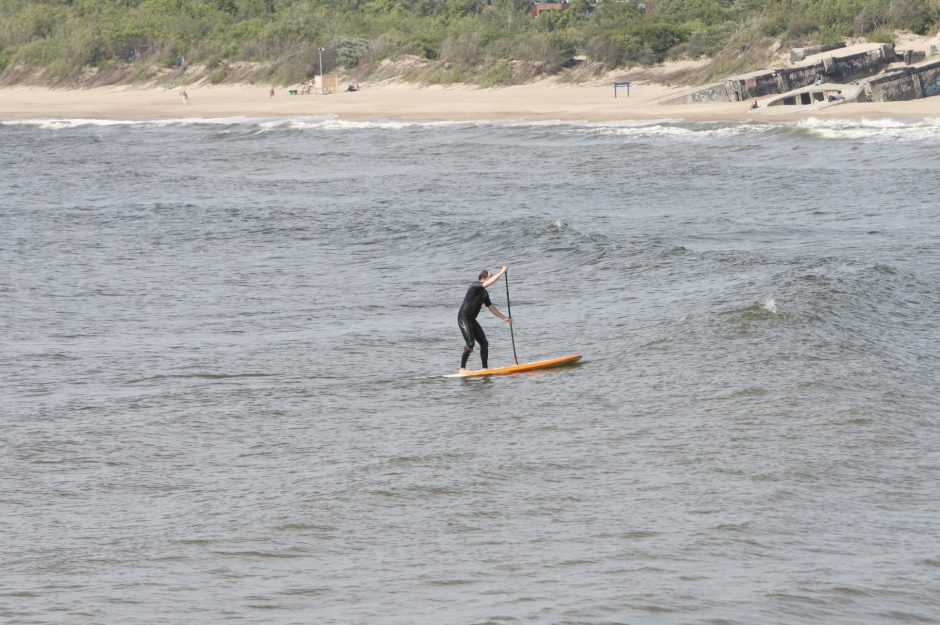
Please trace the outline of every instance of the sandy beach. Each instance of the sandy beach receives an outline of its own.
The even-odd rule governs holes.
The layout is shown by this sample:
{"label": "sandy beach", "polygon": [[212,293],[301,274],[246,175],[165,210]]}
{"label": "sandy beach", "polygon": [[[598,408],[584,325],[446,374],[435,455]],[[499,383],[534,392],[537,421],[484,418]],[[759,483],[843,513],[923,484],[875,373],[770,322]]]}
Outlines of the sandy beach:
{"label": "sandy beach", "polygon": [[334,116],[343,120],[385,119],[415,121],[517,120],[612,121],[663,119],[694,121],[800,120],[809,117],[838,118],[940,118],[940,97],[901,102],[844,104],[820,109],[781,107],[751,109],[747,102],[670,105],[658,104],[663,97],[682,93],[688,89],[655,84],[632,84],[629,96],[621,88],[615,99],[612,84],[570,85],[547,80],[524,85],[501,88],[479,88],[468,86],[418,86],[401,82],[361,84],[361,91],[327,94],[290,95],[287,88],[276,89],[275,97],[270,97],[268,85],[186,86],[187,100],[184,104],[179,88],[125,86],[82,89],[54,89],[34,87],[9,87],[0,89],[0,117],[24,119],[73,118],[128,120],[198,118]]}

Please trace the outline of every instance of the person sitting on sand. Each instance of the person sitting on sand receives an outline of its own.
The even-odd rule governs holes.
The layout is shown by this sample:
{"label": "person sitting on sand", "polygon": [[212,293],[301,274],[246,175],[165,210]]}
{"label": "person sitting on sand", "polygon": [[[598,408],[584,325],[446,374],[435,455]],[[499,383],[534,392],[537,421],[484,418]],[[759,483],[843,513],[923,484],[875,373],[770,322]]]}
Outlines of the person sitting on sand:
{"label": "person sitting on sand", "polygon": [[750,108],[752,109],[756,109],[760,107],[759,106],[757,100],[754,100]]}

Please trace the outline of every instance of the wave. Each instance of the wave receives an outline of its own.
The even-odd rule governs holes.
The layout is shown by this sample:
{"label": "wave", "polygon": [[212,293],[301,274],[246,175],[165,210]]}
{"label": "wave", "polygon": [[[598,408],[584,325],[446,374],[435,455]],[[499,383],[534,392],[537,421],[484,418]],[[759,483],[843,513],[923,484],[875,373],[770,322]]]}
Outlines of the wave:
{"label": "wave", "polygon": [[486,129],[570,129],[589,134],[644,135],[691,135],[726,134],[734,132],[755,132],[755,128],[743,128],[749,124],[736,124],[729,122],[687,123],[678,119],[628,120],[599,122],[582,120],[475,120],[453,121],[377,119],[367,120],[344,120],[332,115],[285,118],[230,117],[218,118],[174,118],[139,120],[77,118],[46,118],[0,119],[0,126],[25,127],[54,130],[88,127],[112,127],[123,126],[147,128],[210,126],[236,126],[251,127],[265,132],[281,130],[391,130],[453,128]]}
{"label": "wave", "polygon": [[770,320],[785,321],[791,321],[797,318],[791,314],[779,312],[775,296],[768,296],[758,301],[746,306],[720,312],[719,316],[729,316],[739,321],[766,321]]}
{"label": "wave", "polygon": [[379,119],[365,120],[344,120],[332,115],[285,118],[230,117],[214,118],[173,118],[141,120],[74,118],[48,118],[0,119],[0,127],[25,127],[49,130],[62,130],[86,127],[128,127],[151,128],[186,127],[238,127],[263,133],[286,131],[434,130],[440,128],[490,129],[532,129],[568,131],[588,136],[616,136],[636,138],[680,138],[684,140],[794,135],[827,140],[920,141],[940,139],[940,117],[917,120],[887,119],[832,119],[810,118],[804,120],[783,122],[761,121],[734,122],[730,121],[690,122],[669,118],[645,120],[597,121],[571,120],[483,120],[449,121]]}
{"label": "wave", "polygon": [[536,127],[569,125],[573,122],[552,121],[411,121],[388,119],[358,120],[344,120],[332,115],[317,116],[265,118],[250,117],[196,118],[174,118],[134,120],[81,118],[44,118],[0,119],[0,126],[15,127],[26,127],[53,130],[71,129],[86,127],[111,127],[124,126],[146,128],[209,126],[239,126],[255,128],[263,131],[316,129],[321,130],[398,130],[414,128],[493,127]]}
{"label": "wave", "polygon": [[[564,219],[544,216],[533,216],[526,218],[494,223],[478,221],[468,230],[467,224],[458,225],[453,234],[458,237],[463,236],[464,240],[451,242],[464,247],[468,252],[473,248],[489,249],[496,253],[500,250],[513,250],[513,256],[525,259],[533,272],[554,271],[560,266],[572,266],[598,263],[610,256],[625,255],[619,242],[598,232],[582,230],[569,224]],[[474,239],[467,240],[465,236],[468,231],[474,232]]]}
{"label": "wave", "polygon": [[282,118],[246,117],[196,118],[172,118],[141,120],[74,118],[0,118],[0,126],[58,130],[93,126],[108,127],[126,126],[148,128],[207,126],[247,126],[266,132],[281,130],[390,130],[453,128],[513,128],[566,129],[589,135],[702,138],[754,135],[798,134],[827,139],[922,140],[940,138],[940,117],[915,120],[891,119],[832,119],[810,118],[798,121],[757,121],[735,122],[731,121],[687,122],[680,119],[664,118],[641,120],[591,121],[583,120],[476,120],[454,121],[376,119],[368,120],[345,120],[332,115]]}
{"label": "wave", "polygon": [[0,120],[0,126],[15,127],[27,127],[54,130],[76,128],[86,126],[119,126],[140,124],[139,122],[120,120],[109,120],[74,118],[43,118],[41,119],[14,119]]}
{"label": "wave", "polygon": [[827,344],[847,345],[861,351],[870,350],[893,353],[902,345],[912,354],[921,353],[925,347],[924,338],[930,335],[932,320],[925,312],[938,306],[937,297],[928,277],[897,267],[880,264],[851,263],[839,258],[821,258],[811,260],[761,281],[749,284],[747,289],[772,289],[774,294],[745,305],[719,311],[718,317],[727,319],[740,328],[749,328],[755,322],[779,322],[799,325],[806,334]]}
{"label": "wave", "polygon": [[450,127],[461,124],[457,122],[418,122],[391,120],[353,121],[340,119],[334,116],[319,116],[311,117],[270,120],[257,124],[265,131],[286,130],[307,130],[311,129],[322,130],[399,130],[418,127],[439,127],[443,126]]}
{"label": "wave", "polygon": [[688,140],[721,138],[794,136],[832,140],[915,141],[934,141],[940,137],[940,118],[929,118],[918,120],[886,119],[831,119],[809,118],[801,121],[756,121],[738,122],[724,121],[702,122],[686,122],[675,120],[658,120],[645,124],[619,124],[602,122],[585,125],[584,132],[590,134],[647,138],[662,137],[682,138]]}
{"label": "wave", "polygon": [[916,141],[935,140],[940,138],[940,118],[931,118],[920,120],[880,119],[824,119],[810,118],[796,123],[797,128],[808,130],[810,135],[825,139],[845,140],[902,141]]}
{"label": "wave", "polygon": [[665,125],[669,127],[682,121],[671,119],[643,120],[631,120],[607,122],[592,122],[584,120],[474,120],[452,121],[410,120],[378,119],[368,120],[343,120],[331,115],[321,117],[268,120],[258,125],[268,130],[289,129],[342,130],[367,130],[372,129],[387,130],[454,128],[481,129],[523,129],[527,128],[542,129],[580,129],[588,131],[618,129],[626,131],[642,128],[653,129]]}
{"label": "wave", "polygon": [[165,380],[178,379],[224,380],[248,378],[277,377],[276,373],[251,372],[239,373],[225,373],[204,371],[200,372],[173,374],[161,374],[127,380],[126,384],[130,385],[153,382],[160,382]]}

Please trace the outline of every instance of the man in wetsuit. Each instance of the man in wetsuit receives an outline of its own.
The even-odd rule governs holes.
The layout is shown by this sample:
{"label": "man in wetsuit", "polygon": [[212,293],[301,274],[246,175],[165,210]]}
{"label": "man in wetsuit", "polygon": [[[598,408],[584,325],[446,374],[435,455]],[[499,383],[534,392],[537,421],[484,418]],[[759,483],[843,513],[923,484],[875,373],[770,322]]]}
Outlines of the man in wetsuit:
{"label": "man in wetsuit", "polygon": [[465,372],[468,359],[473,349],[475,341],[479,343],[482,368],[488,369],[488,342],[482,329],[476,319],[484,303],[491,313],[508,323],[512,322],[511,318],[504,315],[492,304],[486,289],[493,284],[507,272],[508,268],[504,265],[496,275],[492,275],[489,271],[485,270],[479,274],[478,281],[473,283],[468,289],[458,315],[458,324],[464,339],[465,345],[461,360],[460,372]]}

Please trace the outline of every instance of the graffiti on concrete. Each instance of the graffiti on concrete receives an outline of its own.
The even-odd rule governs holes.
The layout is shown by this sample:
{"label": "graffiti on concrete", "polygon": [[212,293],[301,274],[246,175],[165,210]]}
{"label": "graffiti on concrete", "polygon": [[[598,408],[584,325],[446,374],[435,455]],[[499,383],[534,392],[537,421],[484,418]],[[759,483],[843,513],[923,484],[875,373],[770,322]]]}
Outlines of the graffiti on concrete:
{"label": "graffiti on concrete", "polygon": [[[927,65],[910,65],[911,60],[923,58],[923,53],[908,51],[897,53],[893,44],[872,44],[860,52],[858,46],[814,60],[810,58],[805,64],[790,68],[769,69],[731,77],[723,80],[662,101],[661,104],[685,104],[722,101],[747,101],[758,98],[787,93],[823,83],[840,84],[856,83],[863,89],[858,98],[873,101],[886,101],[905,100],[940,95],[940,60]],[[842,43],[803,49],[796,55],[804,58],[817,49],[840,50],[846,46]],[[899,62],[905,63],[906,67],[896,68]]]}

